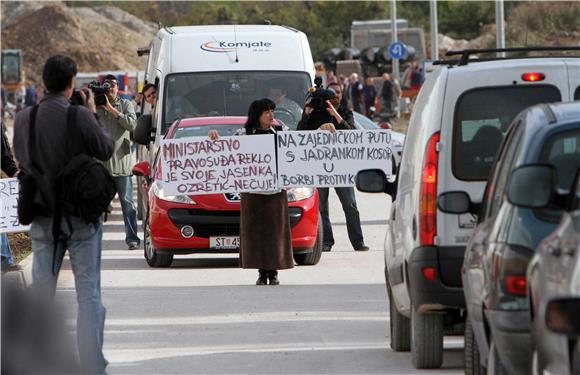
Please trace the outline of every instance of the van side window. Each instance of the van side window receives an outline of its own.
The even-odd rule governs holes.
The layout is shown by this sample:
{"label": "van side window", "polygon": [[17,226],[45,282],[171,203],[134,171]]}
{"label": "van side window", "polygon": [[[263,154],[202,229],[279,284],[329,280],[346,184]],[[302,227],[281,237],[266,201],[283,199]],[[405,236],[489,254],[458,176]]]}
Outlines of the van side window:
{"label": "van side window", "polygon": [[536,104],[560,101],[562,97],[557,87],[546,85],[526,85],[488,88],[471,90],[464,93],[458,100],[455,111],[453,138],[452,163],[452,170],[455,177],[461,180],[476,181],[486,180],[493,164],[498,149],[512,121],[519,112],[528,107]]}

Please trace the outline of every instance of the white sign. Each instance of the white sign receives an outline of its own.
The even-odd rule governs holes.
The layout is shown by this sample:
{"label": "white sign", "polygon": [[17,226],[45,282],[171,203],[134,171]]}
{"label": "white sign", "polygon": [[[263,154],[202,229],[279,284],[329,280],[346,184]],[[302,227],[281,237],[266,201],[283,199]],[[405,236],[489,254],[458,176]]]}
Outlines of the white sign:
{"label": "white sign", "polygon": [[21,225],[18,220],[17,209],[17,202],[19,187],[17,178],[8,178],[6,179],[0,179],[1,194],[0,217],[0,233],[13,232],[21,232],[29,230],[29,226]]}
{"label": "white sign", "polygon": [[166,140],[161,141],[161,165],[163,189],[166,195],[195,195],[233,192],[270,191],[277,189],[276,174],[275,145],[274,134],[269,135],[261,135],[222,137],[217,140],[213,141],[206,137],[196,137]]}
{"label": "white sign", "polygon": [[278,158],[278,170],[279,186],[284,188],[289,187],[311,186],[322,187],[340,187],[355,186],[355,178],[358,171],[369,169],[382,169],[389,178],[391,174],[391,160],[393,153],[391,149],[391,134],[389,129],[379,129],[375,130],[340,130],[333,133],[326,131],[311,131],[279,132],[277,136]]}

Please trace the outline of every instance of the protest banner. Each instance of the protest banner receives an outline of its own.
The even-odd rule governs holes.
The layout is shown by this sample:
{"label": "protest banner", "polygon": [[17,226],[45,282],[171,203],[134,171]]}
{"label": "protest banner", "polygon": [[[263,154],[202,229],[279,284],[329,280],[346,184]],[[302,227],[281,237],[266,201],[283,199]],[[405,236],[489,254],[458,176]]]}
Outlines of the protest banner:
{"label": "protest banner", "polygon": [[222,137],[216,141],[205,137],[195,137],[160,141],[162,183],[165,195],[193,195],[238,192],[261,191],[277,190],[275,150],[275,141],[274,134],[268,135],[259,135],[232,137]]}
{"label": "protest banner", "polygon": [[355,185],[355,178],[358,171],[368,169],[382,169],[389,178],[391,174],[391,161],[392,155],[390,130],[384,129],[376,130],[340,130],[333,133],[326,131],[311,131],[281,132],[277,134],[279,186],[284,188],[289,187],[307,186],[318,187],[346,187]]}
{"label": "protest banner", "polygon": [[21,225],[18,220],[17,209],[17,201],[19,189],[19,186],[17,178],[8,178],[4,179],[0,179],[0,192],[1,196],[0,215],[0,233],[19,232],[28,231],[30,226]]}

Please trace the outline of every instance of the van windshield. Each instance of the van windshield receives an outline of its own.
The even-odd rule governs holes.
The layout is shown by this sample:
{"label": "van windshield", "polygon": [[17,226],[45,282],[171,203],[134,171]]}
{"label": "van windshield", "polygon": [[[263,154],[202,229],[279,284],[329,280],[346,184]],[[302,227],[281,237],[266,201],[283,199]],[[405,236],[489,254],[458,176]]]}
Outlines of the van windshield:
{"label": "van windshield", "polygon": [[251,102],[257,99],[268,97],[276,103],[275,118],[281,121],[291,129],[295,129],[301,117],[306,94],[311,85],[310,76],[304,72],[280,72],[246,71],[244,72],[204,72],[171,74],[167,77],[165,85],[163,120],[164,125],[161,133],[165,134],[175,119],[189,117],[222,116],[246,116]]}
{"label": "van windshield", "polygon": [[453,173],[459,180],[487,180],[497,152],[510,124],[519,112],[530,106],[541,103],[559,102],[561,97],[557,87],[545,85],[527,85],[523,86],[496,87],[472,90],[463,94],[457,102],[453,138]]}

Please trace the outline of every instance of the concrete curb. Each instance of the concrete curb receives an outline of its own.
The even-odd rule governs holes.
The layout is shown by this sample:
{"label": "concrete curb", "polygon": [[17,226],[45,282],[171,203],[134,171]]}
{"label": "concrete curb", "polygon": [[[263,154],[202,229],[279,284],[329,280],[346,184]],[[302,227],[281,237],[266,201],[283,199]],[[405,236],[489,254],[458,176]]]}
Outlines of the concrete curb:
{"label": "concrete curb", "polygon": [[7,272],[3,273],[1,279],[3,287],[9,286],[7,287],[27,288],[32,285],[32,275],[33,255],[32,253],[18,264],[23,268],[19,271]]}

